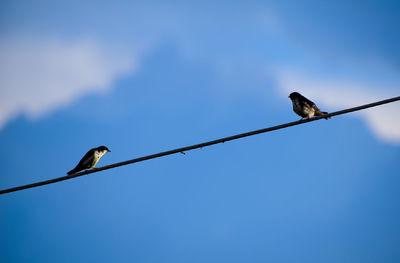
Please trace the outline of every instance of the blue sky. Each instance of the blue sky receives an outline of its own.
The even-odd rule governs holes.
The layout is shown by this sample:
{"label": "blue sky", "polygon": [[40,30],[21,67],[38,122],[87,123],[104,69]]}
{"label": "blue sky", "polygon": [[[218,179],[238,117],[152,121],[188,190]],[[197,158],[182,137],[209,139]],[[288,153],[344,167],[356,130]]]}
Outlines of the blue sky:
{"label": "blue sky", "polygon": [[[131,1],[107,2],[2,1],[0,11],[0,187],[4,188],[65,175],[90,148],[106,144],[112,151],[101,159],[98,166],[251,130],[297,120],[287,96],[292,91],[299,91],[314,101],[324,110],[333,111],[400,95],[399,5],[394,1],[330,1],[270,1],[180,3],[158,2],[139,3]],[[114,169],[55,184],[1,196],[0,201],[0,262],[264,262],[399,262],[400,205],[398,167],[400,152],[400,103],[389,105],[319,121],[198,150]]]}

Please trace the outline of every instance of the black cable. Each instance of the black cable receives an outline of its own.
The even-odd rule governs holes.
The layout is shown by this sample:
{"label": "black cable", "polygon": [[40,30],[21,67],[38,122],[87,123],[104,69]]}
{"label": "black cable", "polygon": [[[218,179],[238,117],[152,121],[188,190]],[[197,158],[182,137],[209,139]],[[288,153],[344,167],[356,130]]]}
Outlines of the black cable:
{"label": "black cable", "polygon": [[184,152],[204,147],[238,139],[262,133],[268,132],[285,128],[302,124],[318,120],[322,118],[331,117],[357,111],[389,103],[400,100],[400,96],[392,98],[360,106],[338,111],[321,116],[310,118],[271,127],[248,132],[226,137],[206,142],[184,147],[162,152],[137,158],[104,166],[87,170],[71,175],[64,176],[52,179],[15,187],[2,190],[0,190],[0,194],[4,194],[40,186],[54,183],[101,171],[118,167],[151,159],[153,159],[177,153],[184,153]]}

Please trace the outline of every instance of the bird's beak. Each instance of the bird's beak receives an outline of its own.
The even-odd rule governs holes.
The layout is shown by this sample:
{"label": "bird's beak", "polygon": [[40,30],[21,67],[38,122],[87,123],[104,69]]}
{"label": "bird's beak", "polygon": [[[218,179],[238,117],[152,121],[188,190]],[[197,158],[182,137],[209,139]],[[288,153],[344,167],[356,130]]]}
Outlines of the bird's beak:
{"label": "bird's beak", "polygon": [[106,151],[110,152],[112,151],[108,150]]}

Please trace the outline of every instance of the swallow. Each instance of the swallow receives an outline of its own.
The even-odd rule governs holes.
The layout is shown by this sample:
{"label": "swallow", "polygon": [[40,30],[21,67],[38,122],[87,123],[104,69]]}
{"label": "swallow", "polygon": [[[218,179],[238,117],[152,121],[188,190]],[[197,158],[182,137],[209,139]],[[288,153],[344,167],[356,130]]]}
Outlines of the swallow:
{"label": "swallow", "polygon": [[89,150],[79,162],[76,167],[66,174],[71,175],[83,170],[90,169],[94,167],[102,156],[106,153],[111,151],[105,146],[99,146],[99,147]]}
{"label": "swallow", "polygon": [[[315,103],[311,101],[297,92],[294,92],[289,95],[293,105],[293,111],[297,114],[303,118],[307,118],[308,119],[315,116],[322,116],[326,114],[328,114],[328,112],[324,112],[319,109],[315,104]],[[325,117],[325,119],[331,118],[329,117]]]}

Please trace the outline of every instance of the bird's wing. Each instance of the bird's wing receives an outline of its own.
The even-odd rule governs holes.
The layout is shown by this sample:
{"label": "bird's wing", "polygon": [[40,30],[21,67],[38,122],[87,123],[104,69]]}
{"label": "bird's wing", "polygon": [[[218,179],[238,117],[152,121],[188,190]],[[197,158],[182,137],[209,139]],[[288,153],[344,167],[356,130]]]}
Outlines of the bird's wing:
{"label": "bird's wing", "polygon": [[[315,111],[315,116],[319,116],[321,115],[328,114],[328,112],[321,111],[315,104],[313,107]],[[331,117],[328,117],[325,119],[329,119]]]}
{"label": "bird's wing", "polygon": [[78,167],[82,167],[80,168],[86,169],[90,167],[93,161],[94,155],[94,149],[90,149],[80,161],[77,166]]}
{"label": "bird's wing", "polygon": [[315,105],[315,103],[303,96],[302,95],[303,99],[302,102],[303,102],[305,106],[312,107],[316,106]]}
{"label": "bird's wing", "polygon": [[314,108],[315,112],[321,112],[319,108],[315,105],[315,104],[311,106]]}

